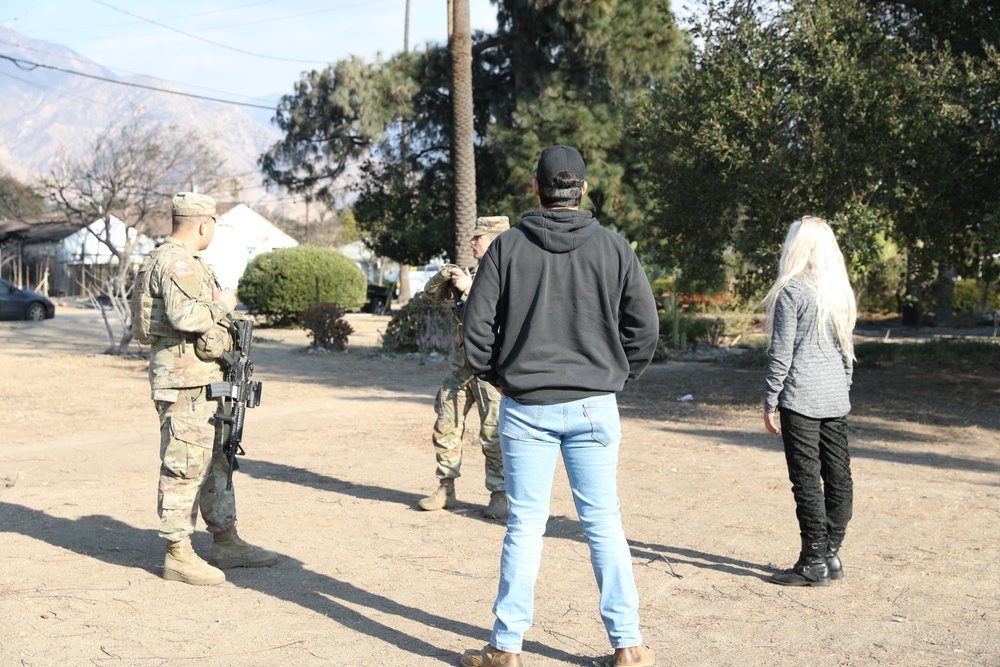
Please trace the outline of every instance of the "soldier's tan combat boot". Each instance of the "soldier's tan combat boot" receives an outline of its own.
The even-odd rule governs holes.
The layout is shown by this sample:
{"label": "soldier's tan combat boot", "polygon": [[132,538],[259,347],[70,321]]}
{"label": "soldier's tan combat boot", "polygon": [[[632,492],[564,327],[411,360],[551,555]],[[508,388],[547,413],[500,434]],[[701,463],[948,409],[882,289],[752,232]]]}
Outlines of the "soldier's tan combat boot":
{"label": "soldier's tan combat boot", "polygon": [[227,531],[214,534],[214,538],[211,550],[211,562],[218,567],[224,569],[239,567],[265,567],[275,565],[278,560],[277,553],[254,546],[247,543],[238,536],[235,526]]}
{"label": "soldier's tan combat boot", "polygon": [[490,502],[483,512],[484,517],[506,522],[509,515],[509,507],[507,497],[505,491],[495,491],[491,493]]}
{"label": "soldier's tan combat boot", "polygon": [[453,508],[456,504],[456,500],[454,484],[454,479],[441,479],[438,487],[433,494],[418,501],[419,508],[426,511],[430,511]]}
{"label": "soldier's tan combat boot", "polygon": [[163,578],[168,580],[177,581],[193,585],[217,585],[222,583],[226,580],[225,575],[221,570],[205,562],[194,551],[188,537],[176,542],[168,542],[163,571]]}

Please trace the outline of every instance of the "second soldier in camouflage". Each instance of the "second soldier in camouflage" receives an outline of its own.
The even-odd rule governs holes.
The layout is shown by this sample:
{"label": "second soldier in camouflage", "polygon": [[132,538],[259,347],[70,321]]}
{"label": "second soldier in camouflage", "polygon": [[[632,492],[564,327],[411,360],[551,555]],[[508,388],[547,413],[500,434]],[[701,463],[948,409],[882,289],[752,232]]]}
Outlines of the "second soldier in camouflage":
{"label": "second soldier in camouflage", "polygon": [[[449,372],[439,388],[435,401],[436,419],[432,437],[437,463],[436,475],[440,484],[433,494],[419,501],[418,506],[425,511],[453,508],[455,501],[455,479],[461,476],[461,468],[466,416],[474,405],[478,407],[480,419],[479,442],[485,457],[486,488],[491,494],[489,503],[483,513],[485,517],[506,521],[508,513],[498,427],[498,411],[500,396],[494,387],[474,377],[467,366],[460,322],[454,348],[449,358]],[[465,302],[474,278],[472,271],[449,263],[428,285],[425,291],[429,298],[442,301],[455,297],[457,311]],[[507,216],[479,217],[469,240],[476,260],[480,260],[495,237],[510,228]]]}

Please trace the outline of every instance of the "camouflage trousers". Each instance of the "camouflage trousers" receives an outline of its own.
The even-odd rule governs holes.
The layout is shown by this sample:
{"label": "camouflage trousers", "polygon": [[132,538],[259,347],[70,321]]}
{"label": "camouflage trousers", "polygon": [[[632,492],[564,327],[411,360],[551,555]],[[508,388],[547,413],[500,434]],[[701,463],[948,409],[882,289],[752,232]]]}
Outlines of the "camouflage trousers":
{"label": "camouflage trousers", "polygon": [[[452,479],[460,477],[466,416],[474,405],[478,407],[481,425],[478,440],[485,457],[485,486],[491,492],[504,490],[504,479],[498,425],[500,395],[494,387],[474,377],[466,366],[450,363],[450,372],[440,387],[435,400],[437,417],[432,436],[437,463],[436,478],[441,479]],[[464,357],[464,350],[459,349]]]}
{"label": "camouflage trousers", "polygon": [[160,519],[160,536],[170,541],[179,541],[194,532],[199,509],[211,533],[222,532],[234,527],[236,518],[234,490],[226,490],[229,468],[229,464],[222,450],[228,426],[215,424],[214,415],[223,403],[222,399],[207,399],[207,387],[180,389],[176,402],[155,401],[160,420],[160,453],[161,463],[158,494],[158,512]]}

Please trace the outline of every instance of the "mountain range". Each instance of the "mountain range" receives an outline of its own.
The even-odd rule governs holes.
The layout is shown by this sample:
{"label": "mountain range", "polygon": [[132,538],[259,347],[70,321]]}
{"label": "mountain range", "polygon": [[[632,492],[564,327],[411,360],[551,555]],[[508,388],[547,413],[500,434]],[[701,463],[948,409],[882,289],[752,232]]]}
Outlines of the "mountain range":
{"label": "mountain range", "polygon": [[[259,155],[281,138],[278,132],[237,106],[139,88],[134,84],[181,92],[174,83],[146,76],[120,76],[64,46],[27,37],[7,28],[0,28],[0,170],[26,183],[47,172],[52,159],[64,151],[76,152],[86,149],[100,132],[141,109],[152,119],[197,132],[216,152],[227,159],[227,169],[242,181],[245,204],[292,215],[295,206],[287,196],[272,187],[270,193],[262,187],[263,177],[256,162]],[[120,82],[114,83],[35,66],[31,62]]]}

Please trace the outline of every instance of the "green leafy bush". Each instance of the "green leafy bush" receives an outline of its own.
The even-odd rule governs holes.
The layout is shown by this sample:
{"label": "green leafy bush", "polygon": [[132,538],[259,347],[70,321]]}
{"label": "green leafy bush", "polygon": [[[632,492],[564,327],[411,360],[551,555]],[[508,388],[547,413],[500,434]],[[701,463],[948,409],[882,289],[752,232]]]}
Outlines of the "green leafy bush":
{"label": "green leafy bush", "polygon": [[[956,280],[954,284],[953,307],[955,312],[964,313],[973,313],[978,311],[981,293],[981,287],[973,280]],[[987,294],[987,311],[992,312],[1000,311],[1000,296],[995,285],[989,288]]]}
{"label": "green leafy bush", "polygon": [[1000,345],[993,342],[942,338],[916,343],[867,342],[856,345],[855,352],[860,367],[877,368],[887,363],[898,362],[921,364],[948,364],[971,363],[979,365],[1000,365]]}
{"label": "green leafy bush", "polygon": [[741,353],[729,355],[720,359],[720,363],[724,365],[739,368],[755,370],[766,370],[768,363],[768,348],[765,346],[756,346],[742,351]]}
{"label": "green leafy bush", "polygon": [[[942,339],[935,339],[924,342],[908,343],[874,342],[864,342],[856,345],[855,352],[857,358],[856,367],[863,368],[879,368],[885,365],[894,363],[951,365],[967,363],[979,365],[1000,365],[1000,345],[985,341]],[[765,370],[768,362],[767,347],[761,346],[724,360],[724,364],[745,368]]]}
{"label": "green leafy bush", "polygon": [[689,344],[694,345],[700,344],[709,348],[716,348],[722,345],[727,337],[732,338],[744,332],[752,318],[698,317],[683,315],[678,320],[678,341],[673,341],[673,314],[666,312],[659,312],[660,334],[665,337],[668,345],[673,348],[685,349]]}
{"label": "green leafy bush", "polygon": [[382,338],[382,348],[387,352],[415,352],[428,353],[433,351],[448,352],[454,343],[457,324],[454,318],[451,301],[432,301],[421,291],[405,305],[395,311]]}
{"label": "green leafy bush", "polygon": [[294,246],[258,255],[248,265],[238,285],[239,298],[252,313],[263,315],[272,324],[295,324],[307,306],[317,302],[333,302],[341,305],[345,311],[358,311],[366,301],[367,282],[363,272],[352,260],[330,249],[311,246]]}
{"label": "green leafy bush", "polygon": [[345,311],[340,305],[335,303],[324,302],[311,305],[300,315],[299,321],[308,331],[310,336],[313,340],[313,346],[321,349],[343,351],[346,347],[349,335],[354,333],[354,329],[344,318]]}

